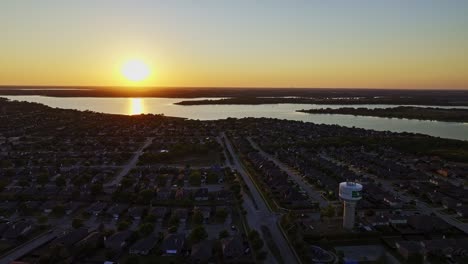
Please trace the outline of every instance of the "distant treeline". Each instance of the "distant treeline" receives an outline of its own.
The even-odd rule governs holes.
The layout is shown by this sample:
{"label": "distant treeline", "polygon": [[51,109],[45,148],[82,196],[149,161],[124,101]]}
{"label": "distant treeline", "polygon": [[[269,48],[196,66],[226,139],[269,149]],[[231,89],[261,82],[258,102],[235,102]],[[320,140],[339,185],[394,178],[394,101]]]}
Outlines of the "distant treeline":
{"label": "distant treeline", "polygon": [[300,112],[315,114],[334,114],[355,115],[394,118],[400,118],[424,120],[446,121],[451,122],[468,122],[468,109],[454,108],[450,109],[426,107],[398,106],[400,107],[388,108],[376,108],[372,109],[368,108],[355,108],[347,107],[335,109],[327,108],[303,110],[297,110]]}
{"label": "distant treeline", "polygon": [[450,106],[468,106],[468,96],[464,99],[444,98],[412,97],[414,98],[398,97],[384,97],[380,98],[368,97],[347,97],[321,98],[289,97],[240,97],[232,98],[214,99],[192,100],[182,101],[175,104],[181,105],[250,105],[273,104],[322,104],[345,105],[368,104],[406,105],[427,105]]}
{"label": "distant treeline", "polygon": [[458,90],[407,90],[385,89],[343,89],[307,88],[240,88],[218,87],[140,87],[136,88],[122,87],[87,87],[81,86],[77,87],[23,86],[0,86],[0,95],[36,95],[62,97],[155,97],[178,98],[229,98],[217,100],[199,100],[178,102],[182,105],[211,104],[266,104],[289,103],[332,104],[406,104],[429,105],[468,105],[468,91]]}

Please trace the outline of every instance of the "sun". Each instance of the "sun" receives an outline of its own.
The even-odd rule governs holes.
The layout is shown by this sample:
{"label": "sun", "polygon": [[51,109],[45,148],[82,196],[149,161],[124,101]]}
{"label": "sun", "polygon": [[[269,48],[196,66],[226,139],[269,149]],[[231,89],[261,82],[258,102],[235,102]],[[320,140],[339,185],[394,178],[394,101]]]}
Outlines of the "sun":
{"label": "sun", "polygon": [[126,62],[123,65],[121,70],[123,75],[127,80],[135,82],[143,81],[143,80],[147,79],[150,74],[150,70],[147,64],[140,60],[130,60]]}

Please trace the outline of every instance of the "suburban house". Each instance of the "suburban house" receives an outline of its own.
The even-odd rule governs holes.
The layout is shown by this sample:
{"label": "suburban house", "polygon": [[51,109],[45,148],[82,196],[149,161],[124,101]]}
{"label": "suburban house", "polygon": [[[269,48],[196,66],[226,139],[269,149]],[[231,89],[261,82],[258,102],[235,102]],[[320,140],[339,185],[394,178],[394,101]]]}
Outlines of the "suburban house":
{"label": "suburban house", "polygon": [[163,254],[170,255],[180,255],[185,245],[185,235],[181,234],[168,234],[164,239],[161,246],[161,250],[163,251]]}
{"label": "suburban house", "polygon": [[212,241],[205,240],[200,242],[193,245],[191,249],[190,260],[191,258],[191,263],[206,263],[212,258],[213,254],[213,245]]}
{"label": "suburban house", "polygon": [[105,248],[118,252],[124,247],[127,245],[128,241],[132,234],[132,231],[126,230],[124,231],[118,232],[113,234],[113,235],[104,238],[104,244]]}
{"label": "suburban house", "polygon": [[244,248],[243,243],[240,237],[238,236],[233,236],[235,237],[231,237],[223,239],[222,240],[221,245],[222,243],[222,250],[224,258],[228,260],[232,260],[237,258],[243,255],[244,252]]}
{"label": "suburban house", "polygon": [[144,255],[148,255],[152,249],[156,246],[157,242],[158,241],[156,236],[152,235],[151,235],[147,237],[139,240],[134,244],[130,247],[129,252],[131,254]]}

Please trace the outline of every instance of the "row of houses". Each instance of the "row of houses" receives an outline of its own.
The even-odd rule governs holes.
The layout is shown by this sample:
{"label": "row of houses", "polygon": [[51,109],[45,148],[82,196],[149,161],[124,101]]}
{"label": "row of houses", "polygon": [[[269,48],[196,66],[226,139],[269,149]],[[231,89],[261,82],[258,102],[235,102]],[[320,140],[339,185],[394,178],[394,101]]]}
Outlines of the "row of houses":
{"label": "row of houses", "polygon": [[430,260],[435,257],[439,257],[446,258],[447,260],[456,261],[453,263],[463,263],[461,262],[457,262],[456,259],[460,259],[462,261],[468,257],[468,238],[461,238],[459,239],[440,239],[417,241],[400,241],[395,243],[396,249],[405,260],[411,260],[415,256],[420,256],[424,259]]}
{"label": "row of houses", "polygon": [[292,182],[290,182],[288,175],[272,162],[256,152],[250,152],[247,156],[255,168],[259,173],[261,179],[270,190],[278,203],[287,208],[308,208],[312,205],[305,192],[294,186]]}

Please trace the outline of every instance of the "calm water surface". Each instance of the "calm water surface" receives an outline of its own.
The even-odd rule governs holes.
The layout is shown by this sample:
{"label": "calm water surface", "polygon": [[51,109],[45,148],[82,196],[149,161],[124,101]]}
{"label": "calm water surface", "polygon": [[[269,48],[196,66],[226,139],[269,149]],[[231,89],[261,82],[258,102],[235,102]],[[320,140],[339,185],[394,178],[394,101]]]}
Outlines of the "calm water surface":
{"label": "calm water surface", "polygon": [[[422,133],[438,137],[468,140],[468,123],[462,123],[431,121],[424,121],[403,119],[327,114],[308,114],[295,112],[295,110],[317,108],[339,108],[347,105],[329,105],[295,104],[257,105],[209,105],[183,106],[173,104],[182,100],[198,100],[203,98],[190,99],[170,98],[109,98],[65,97],[23,96],[1,96],[14,100],[42,103],[49,106],[68,109],[87,110],[106,113],[131,115],[144,113],[163,114],[167,116],[183,117],[192,119],[207,120],[223,119],[230,117],[238,118],[249,117],[266,117],[311,122],[322,124],[335,124],[344,126],[378,130],[383,131]],[[396,105],[353,105],[353,107],[365,107],[372,108],[392,107]],[[468,107],[456,107],[460,108],[468,108]]]}

